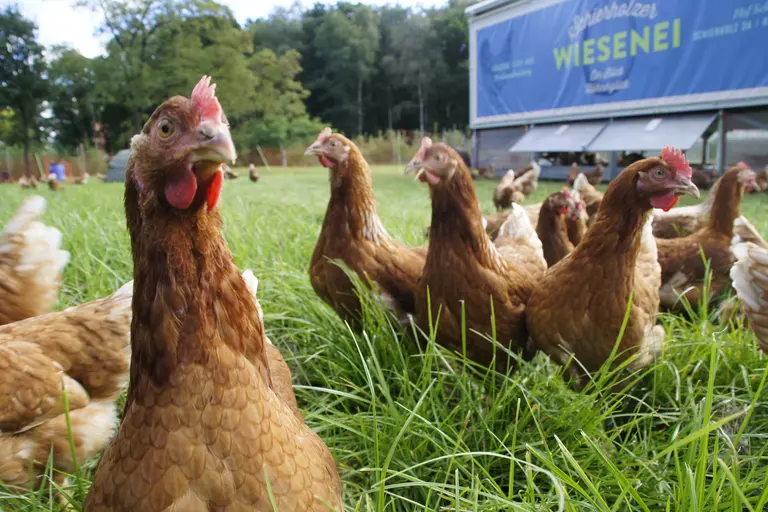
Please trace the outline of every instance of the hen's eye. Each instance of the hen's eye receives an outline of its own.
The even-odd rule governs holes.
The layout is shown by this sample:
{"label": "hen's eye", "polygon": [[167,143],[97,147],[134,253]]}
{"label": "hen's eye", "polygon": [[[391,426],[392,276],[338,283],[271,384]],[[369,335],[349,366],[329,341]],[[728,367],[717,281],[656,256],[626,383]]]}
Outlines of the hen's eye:
{"label": "hen's eye", "polygon": [[158,132],[162,138],[167,138],[172,134],[174,130],[173,124],[169,119],[164,119],[160,121]]}
{"label": "hen's eye", "polygon": [[333,147],[337,147],[338,145],[338,141],[334,140],[331,140],[330,144],[332,148]]}
{"label": "hen's eye", "polygon": [[665,169],[661,168],[655,168],[653,172],[653,176],[658,179],[662,179],[665,178],[667,173]]}

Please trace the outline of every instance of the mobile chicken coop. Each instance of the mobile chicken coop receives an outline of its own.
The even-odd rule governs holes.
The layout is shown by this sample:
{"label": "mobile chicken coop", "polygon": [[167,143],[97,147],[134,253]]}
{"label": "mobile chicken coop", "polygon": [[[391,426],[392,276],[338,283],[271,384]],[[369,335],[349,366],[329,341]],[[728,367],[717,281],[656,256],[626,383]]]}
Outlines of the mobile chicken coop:
{"label": "mobile chicken coop", "polygon": [[688,151],[690,161],[720,169],[742,160],[757,168],[768,164],[768,58],[764,57],[768,41],[768,0],[485,0],[468,7],[470,42],[470,107],[475,167],[493,166],[497,171],[517,167],[536,157],[543,163],[542,178],[563,178],[574,158],[586,163],[597,154],[611,163],[608,176],[616,176],[618,164],[643,154],[653,154],[668,144]]}

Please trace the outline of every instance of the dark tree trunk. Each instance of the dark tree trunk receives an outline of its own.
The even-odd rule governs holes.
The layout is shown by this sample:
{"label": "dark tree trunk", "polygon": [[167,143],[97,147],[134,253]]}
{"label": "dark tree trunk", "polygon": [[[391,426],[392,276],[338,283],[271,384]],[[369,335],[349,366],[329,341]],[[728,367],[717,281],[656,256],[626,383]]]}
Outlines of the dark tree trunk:
{"label": "dark tree trunk", "polygon": [[31,178],[30,151],[30,146],[29,123],[28,117],[26,112],[22,110],[22,116],[21,114],[22,122],[23,138],[24,160],[24,171],[27,178]]}
{"label": "dark tree trunk", "polygon": [[140,132],[142,128],[141,119],[141,112],[137,110],[134,110],[132,118],[133,132],[135,134],[141,133]]}
{"label": "dark tree trunk", "polygon": [[357,91],[357,98],[358,130],[358,137],[361,137],[363,133],[363,107],[362,103],[363,81],[361,76],[358,80]]}

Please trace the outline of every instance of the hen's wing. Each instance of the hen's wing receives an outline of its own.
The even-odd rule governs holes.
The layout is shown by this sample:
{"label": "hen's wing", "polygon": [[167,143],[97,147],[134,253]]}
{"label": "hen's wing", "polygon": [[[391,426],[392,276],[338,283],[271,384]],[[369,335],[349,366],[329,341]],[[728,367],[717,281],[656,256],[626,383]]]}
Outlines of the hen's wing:
{"label": "hen's wing", "polygon": [[88,394],[79,383],[64,373],[61,365],[47,356],[41,347],[25,341],[0,341],[0,436],[16,434],[30,429],[65,412],[63,394],[66,390],[70,410],[81,408],[89,402]]}
{"label": "hen's wing", "polygon": [[0,235],[0,325],[6,324],[42,314],[51,310],[57,302],[61,272],[69,260],[69,252],[60,250],[62,235],[57,229],[46,226],[37,220],[45,210],[45,200],[39,196],[31,196],[23,202],[14,218],[6,225],[5,229]]}
{"label": "hen's wing", "polygon": [[744,242],[734,245],[732,249],[737,260],[730,272],[734,288],[741,302],[742,308],[749,320],[750,324],[756,335],[762,350],[768,353],[768,247],[760,246],[750,242]]}
{"label": "hen's wing", "polygon": [[48,357],[60,365],[63,372],[80,383],[92,398],[114,399],[122,392],[127,382],[130,359],[130,329],[133,282],[129,282],[110,296],[60,312],[43,315],[0,327],[0,343],[21,340],[38,345]]}

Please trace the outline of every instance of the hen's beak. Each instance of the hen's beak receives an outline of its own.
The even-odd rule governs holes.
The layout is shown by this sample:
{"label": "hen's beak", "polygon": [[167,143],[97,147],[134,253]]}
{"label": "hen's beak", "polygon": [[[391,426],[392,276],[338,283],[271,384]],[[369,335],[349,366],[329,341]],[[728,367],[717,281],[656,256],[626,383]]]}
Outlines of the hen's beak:
{"label": "hen's beak", "polygon": [[322,144],[318,142],[314,142],[316,143],[311,144],[306,150],[304,154],[305,156],[309,156],[318,155],[320,151],[321,145]]}
{"label": "hen's beak", "polygon": [[674,192],[678,195],[688,195],[698,199],[700,198],[700,194],[699,190],[696,186],[692,181],[679,175],[676,179],[676,183],[674,188]]}
{"label": "hen's beak", "polygon": [[222,123],[213,123],[209,121],[202,121],[198,128],[198,139],[200,142],[192,148],[190,161],[193,165],[198,162],[230,163],[234,165],[237,156],[233,141],[228,127]]}
{"label": "hen's beak", "polygon": [[416,174],[417,178],[423,171],[421,159],[415,157],[407,164],[404,170],[404,175],[412,174]]}

